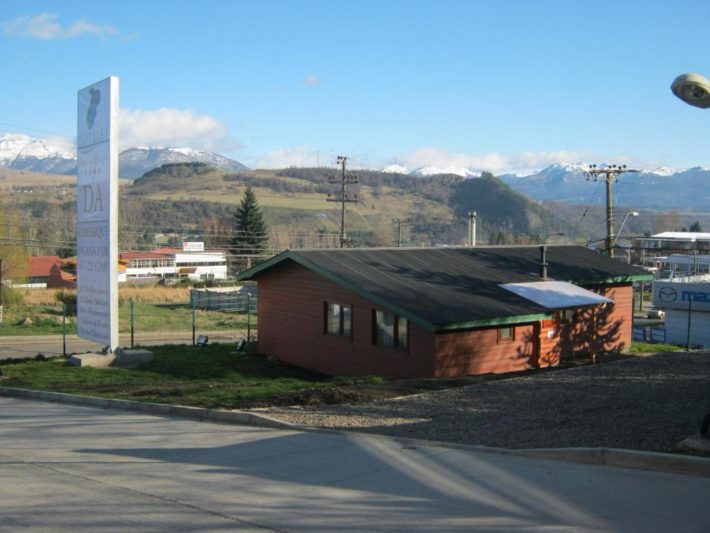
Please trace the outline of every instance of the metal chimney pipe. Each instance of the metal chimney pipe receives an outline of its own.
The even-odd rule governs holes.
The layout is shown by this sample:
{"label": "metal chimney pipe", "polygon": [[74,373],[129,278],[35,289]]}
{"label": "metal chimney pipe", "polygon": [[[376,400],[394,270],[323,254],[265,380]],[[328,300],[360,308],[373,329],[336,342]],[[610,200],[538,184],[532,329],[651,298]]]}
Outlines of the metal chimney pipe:
{"label": "metal chimney pipe", "polygon": [[546,246],[542,244],[539,248],[540,254],[540,263],[539,268],[540,276],[543,280],[547,280],[548,276],[547,271],[548,264],[546,258]]}
{"label": "metal chimney pipe", "polygon": [[474,211],[468,213],[469,220],[468,223],[468,247],[476,247],[476,225],[477,213]]}

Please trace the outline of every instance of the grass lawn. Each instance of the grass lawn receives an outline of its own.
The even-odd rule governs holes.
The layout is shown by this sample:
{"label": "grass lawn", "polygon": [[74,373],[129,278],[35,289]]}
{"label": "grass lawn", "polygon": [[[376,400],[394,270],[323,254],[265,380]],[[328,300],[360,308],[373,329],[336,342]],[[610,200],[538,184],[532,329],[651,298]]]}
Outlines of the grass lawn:
{"label": "grass lawn", "polygon": [[22,361],[0,365],[2,386],[69,393],[103,397],[204,407],[240,408],[279,403],[292,403],[290,396],[300,391],[316,389],[327,389],[347,385],[382,383],[383,378],[347,378],[329,377],[254,355],[233,353],[234,345],[211,344],[200,348],[186,345],[151,347],[155,357],[152,362],[134,370],[82,368],[67,365],[64,359]]}
{"label": "grass lawn", "polygon": [[[46,335],[62,333],[62,309],[60,305],[33,306],[20,305],[5,308],[3,323],[0,327],[0,336],[23,335]],[[192,309],[188,303],[155,303],[135,302],[134,307],[134,322],[135,332],[188,331],[192,329]],[[230,330],[247,328],[247,314],[222,311],[208,311],[197,309],[195,313],[196,327],[201,330]],[[131,332],[131,314],[129,301],[119,304],[119,332]],[[67,317],[67,334],[76,334],[76,316]],[[256,324],[256,316],[252,315],[250,320],[253,328]]]}
{"label": "grass lawn", "polygon": [[640,342],[634,341],[628,351],[631,353],[647,353],[668,352],[681,351],[686,349],[680,346],[668,344],[656,344],[644,342]]}

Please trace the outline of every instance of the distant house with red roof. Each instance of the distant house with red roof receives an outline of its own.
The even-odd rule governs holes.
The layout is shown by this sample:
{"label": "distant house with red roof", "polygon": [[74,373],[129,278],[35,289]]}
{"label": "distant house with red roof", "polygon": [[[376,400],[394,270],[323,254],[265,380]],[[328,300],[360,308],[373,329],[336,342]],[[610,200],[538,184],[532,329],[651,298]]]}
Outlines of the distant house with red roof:
{"label": "distant house with red roof", "polygon": [[18,288],[45,288],[51,276],[52,267],[61,263],[61,259],[57,256],[33,256],[28,259],[26,266],[18,271],[15,278],[12,282],[12,286]]}

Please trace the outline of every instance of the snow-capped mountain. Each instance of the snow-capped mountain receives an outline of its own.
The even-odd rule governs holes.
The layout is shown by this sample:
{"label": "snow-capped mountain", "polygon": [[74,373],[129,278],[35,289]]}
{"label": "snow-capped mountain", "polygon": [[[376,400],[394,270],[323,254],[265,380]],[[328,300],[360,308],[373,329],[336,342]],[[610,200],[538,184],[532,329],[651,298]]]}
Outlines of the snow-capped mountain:
{"label": "snow-capped mountain", "polygon": [[414,176],[425,177],[443,174],[452,174],[464,177],[481,177],[481,172],[475,172],[467,168],[452,166],[448,167],[426,166],[427,167],[422,167],[412,170],[409,174]]}
{"label": "snow-capped mountain", "polygon": [[385,173],[408,174],[409,174],[409,170],[405,167],[400,165],[394,164],[381,169],[380,171]]}
{"label": "snow-capped mountain", "polygon": [[[710,168],[696,167],[684,170],[674,169],[666,167],[659,167],[652,170],[642,170],[621,175],[619,181],[613,184],[614,203],[641,209],[674,209],[707,210],[710,206]],[[513,173],[499,174],[498,177],[512,188],[536,200],[550,200],[580,204],[595,204],[604,205],[606,199],[605,184],[601,181],[588,180],[585,175],[588,165],[581,163],[574,164],[553,164],[541,170]],[[381,170],[385,172],[407,173],[415,176],[424,177],[440,174],[455,174],[465,177],[480,177],[479,173],[466,168],[450,167],[425,167],[411,171],[404,167],[394,165]]]}
{"label": "snow-capped mountain", "polygon": [[190,148],[177,148],[140,147],[124,150],[119,157],[120,177],[132,179],[138,178],[148,171],[166,164],[176,163],[195,162],[205,163],[219,169],[232,172],[248,170],[246,166],[237,161],[212,152],[201,151]]}
{"label": "snow-capped mountain", "polygon": [[[32,138],[21,134],[0,134],[0,166],[19,170],[55,174],[75,174],[77,162],[74,154],[52,145],[45,140]],[[212,152],[201,151],[190,148],[152,148],[140,147],[126,150],[119,155],[119,172],[121,177],[132,179],[140,177],[146,172],[165,164],[191,162],[201,162],[222,170],[233,172],[247,170],[246,166],[237,161]]]}
{"label": "snow-capped mountain", "polygon": [[[621,175],[619,181],[613,184],[614,203],[638,208],[659,209],[700,209],[707,210],[710,205],[710,190],[707,185],[710,181],[710,169],[699,167],[683,170],[676,170],[665,167],[661,167],[653,170],[645,170]],[[551,200],[581,204],[604,204],[606,200],[605,184],[601,181],[588,180],[584,174],[588,165],[576,164],[574,165],[552,165],[538,172],[525,176],[505,174],[498,177],[512,188],[537,200]]]}
{"label": "snow-capped mountain", "polygon": [[52,145],[44,140],[36,139],[20,134],[1,134],[0,139],[0,167],[43,173],[60,174],[73,173],[76,167],[76,159],[74,154]]}

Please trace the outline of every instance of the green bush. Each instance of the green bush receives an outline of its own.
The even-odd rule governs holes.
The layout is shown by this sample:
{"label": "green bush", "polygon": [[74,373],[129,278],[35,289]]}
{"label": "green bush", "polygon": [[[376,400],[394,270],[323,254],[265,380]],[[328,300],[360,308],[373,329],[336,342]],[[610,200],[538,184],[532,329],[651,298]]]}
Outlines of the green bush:
{"label": "green bush", "polygon": [[0,291],[2,291],[2,297],[0,300],[4,306],[8,306],[19,305],[23,303],[23,295],[22,291],[5,286],[1,286]]}
{"label": "green bush", "polygon": [[77,294],[73,292],[62,292],[64,291],[56,293],[56,300],[64,305],[66,309],[67,315],[75,316],[77,313]]}

